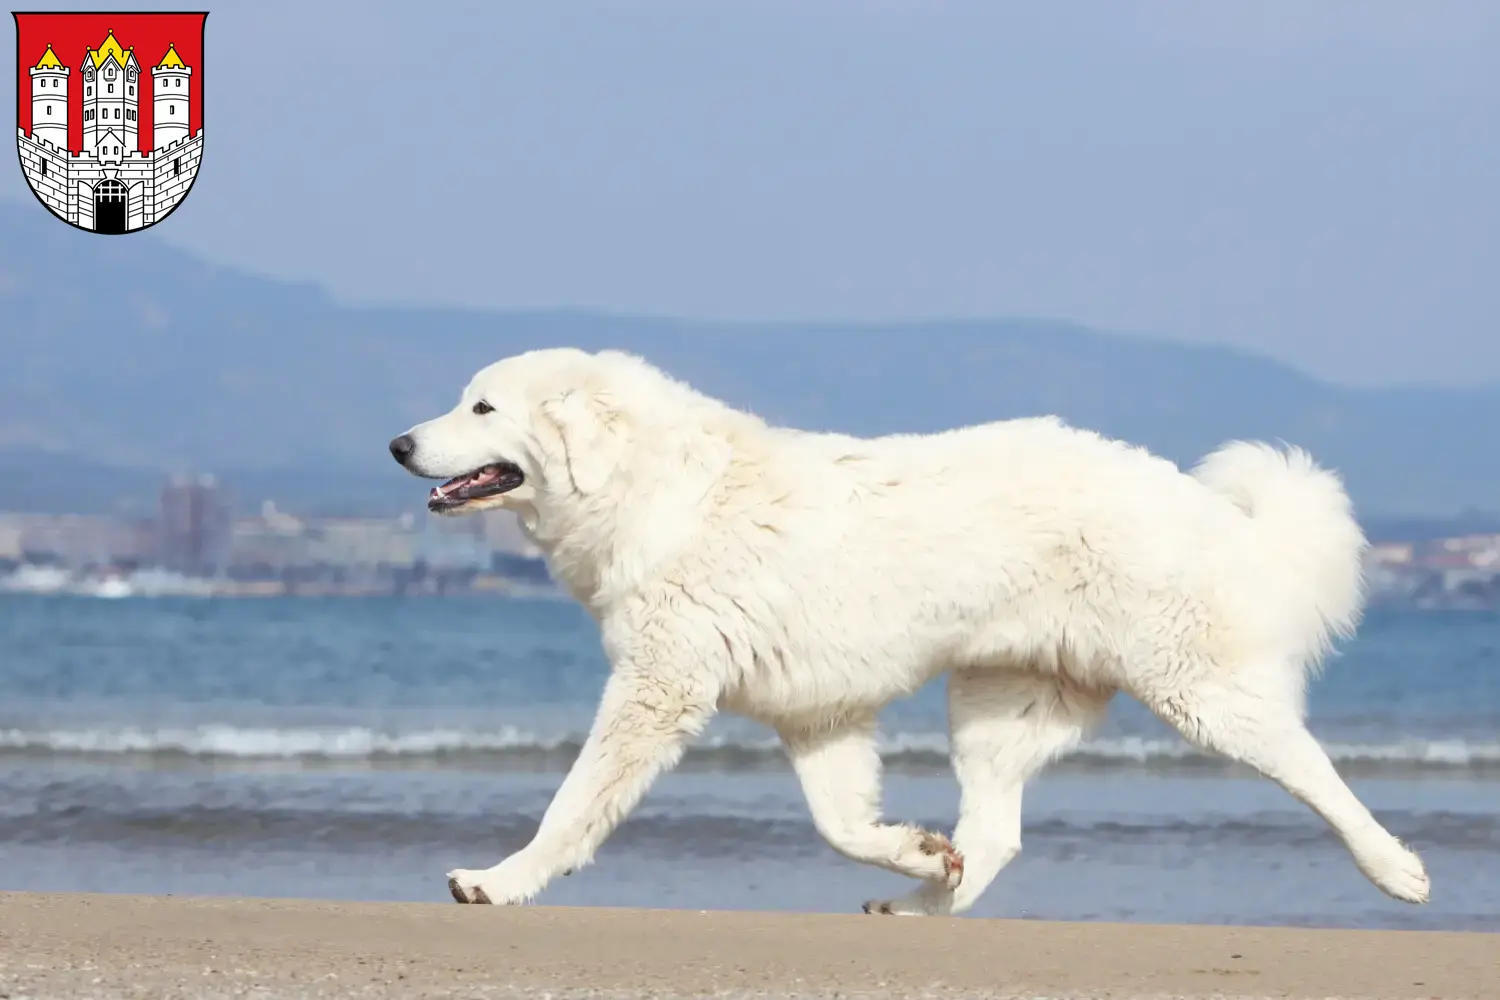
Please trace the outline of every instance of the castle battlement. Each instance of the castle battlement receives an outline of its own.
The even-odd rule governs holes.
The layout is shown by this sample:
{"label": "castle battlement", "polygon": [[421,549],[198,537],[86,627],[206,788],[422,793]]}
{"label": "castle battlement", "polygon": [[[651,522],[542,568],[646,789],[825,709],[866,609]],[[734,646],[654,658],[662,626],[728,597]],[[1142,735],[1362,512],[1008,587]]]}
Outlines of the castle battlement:
{"label": "castle battlement", "polygon": [[70,156],[74,159],[86,162],[126,162],[133,159],[144,162],[153,159],[153,154],[142,153],[137,148],[127,153],[123,153],[117,156],[101,157],[92,152],[87,151],[79,152],[70,152]]}
{"label": "castle battlement", "polygon": [[59,146],[49,139],[28,135],[25,129],[18,126],[18,140],[23,143],[46,149],[63,156],[69,155],[69,150]]}
{"label": "castle battlement", "polygon": [[163,146],[157,148],[156,153],[160,153],[173,150],[190,144],[201,138],[204,130],[201,127],[195,135],[185,138],[181,138],[174,140]]}

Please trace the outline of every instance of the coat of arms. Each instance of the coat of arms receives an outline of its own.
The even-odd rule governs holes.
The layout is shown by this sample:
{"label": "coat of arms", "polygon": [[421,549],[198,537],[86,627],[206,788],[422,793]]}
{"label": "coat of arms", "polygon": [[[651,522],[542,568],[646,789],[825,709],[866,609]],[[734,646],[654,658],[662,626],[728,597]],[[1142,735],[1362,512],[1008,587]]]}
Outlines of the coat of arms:
{"label": "coat of arms", "polygon": [[203,44],[206,13],[16,13],[18,146],[22,171],[33,193],[55,216],[83,230],[112,234],[136,232],[163,220],[185,199],[200,169],[203,146]]}

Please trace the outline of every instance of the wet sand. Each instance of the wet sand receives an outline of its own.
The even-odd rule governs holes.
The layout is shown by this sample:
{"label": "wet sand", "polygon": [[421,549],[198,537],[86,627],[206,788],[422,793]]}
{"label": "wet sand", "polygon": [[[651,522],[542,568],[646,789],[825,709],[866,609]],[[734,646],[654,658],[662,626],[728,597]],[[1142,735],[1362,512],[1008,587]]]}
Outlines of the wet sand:
{"label": "wet sand", "polygon": [[1483,934],[1200,927],[785,914],[323,902],[248,899],[0,893],[0,995],[12,998],[403,997],[733,997],[1132,997],[1440,998],[1446,1000],[1500,996],[1500,935]]}

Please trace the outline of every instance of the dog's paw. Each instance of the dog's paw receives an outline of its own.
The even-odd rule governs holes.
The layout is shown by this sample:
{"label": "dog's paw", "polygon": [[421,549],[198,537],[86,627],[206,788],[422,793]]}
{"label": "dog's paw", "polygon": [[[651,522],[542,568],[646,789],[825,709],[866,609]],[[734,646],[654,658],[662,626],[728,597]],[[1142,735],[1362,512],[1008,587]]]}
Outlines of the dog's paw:
{"label": "dog's paw", "polygon": [[480,871],[456,870],[448,873],[448,889],[455,901],[462,904],[519,905],[530,902],[526,896],[508,890],[493,876],[492,872]]}
{"label": "dog's paw", "polygon": [[1391,837],[1390,844],[1378,854],[1364,856],[1356,855],[1356,862],[1367,877],[1380,889],[1397,900],[1419,905],[1429,902],[1431,890],[1429,876],[1419,856]]}
{"label": "dog's paw", "polygon": [[929,880],[937,883],[950,891],[957,888],[962,882],[964,871],[964,859],[948,837],[938,833],[924,832],[917,846],[922,855],[932,859],[935,863],[932,873],[928,876]]}
{"label": "dog's paw", "polygon": [[491,904],[490,900],[479,886],[464,886],[456,876],[450,875],[448,879],[448,889],[455,901],[461,904]]}
{"label": "dog's paw", "polygon": [[952,893],[938,889],[934,883],[929,891],[920,890],[897,900],[873,900],[865,902],[862,906],[863,912],[868,915],[891,916],[939,916],[948,914]]}

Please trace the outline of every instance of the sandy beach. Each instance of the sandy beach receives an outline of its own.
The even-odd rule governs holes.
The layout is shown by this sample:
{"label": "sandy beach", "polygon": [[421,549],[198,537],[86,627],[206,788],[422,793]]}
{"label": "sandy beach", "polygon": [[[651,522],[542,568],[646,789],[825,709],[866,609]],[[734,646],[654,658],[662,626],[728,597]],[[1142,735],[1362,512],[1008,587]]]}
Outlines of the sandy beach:
{"label": "sandy beach", "polygon": [[914,919],[723,912],[468,907],[438,904],[368,904],[250,899],[0,893],[0,997],[281,997],[544,996],[559,997],[818,996],[1441,998],[1445,1000],[1500,996],[1500,936],[1482,934],[1081,924],[963,919]]}

